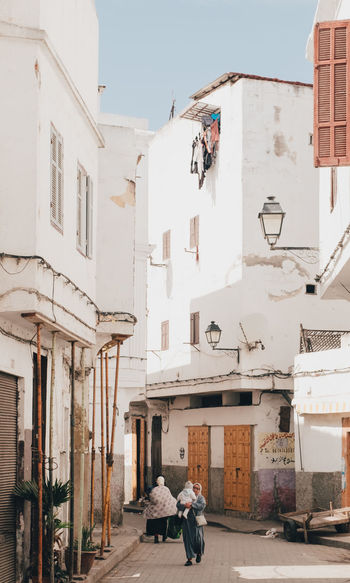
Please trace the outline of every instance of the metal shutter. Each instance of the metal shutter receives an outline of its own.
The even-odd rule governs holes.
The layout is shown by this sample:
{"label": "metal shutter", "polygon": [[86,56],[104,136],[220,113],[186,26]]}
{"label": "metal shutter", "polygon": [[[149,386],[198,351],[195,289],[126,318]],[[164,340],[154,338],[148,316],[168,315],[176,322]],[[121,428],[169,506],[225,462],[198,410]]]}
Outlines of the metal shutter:
{"label": "metal shutter", "polygon": [[16,577],[16,513],[14,500],[12,495],[12,491],[16,481],[17,451],[17,378],[0,372],[0,579],[1,583],[15,583]]}

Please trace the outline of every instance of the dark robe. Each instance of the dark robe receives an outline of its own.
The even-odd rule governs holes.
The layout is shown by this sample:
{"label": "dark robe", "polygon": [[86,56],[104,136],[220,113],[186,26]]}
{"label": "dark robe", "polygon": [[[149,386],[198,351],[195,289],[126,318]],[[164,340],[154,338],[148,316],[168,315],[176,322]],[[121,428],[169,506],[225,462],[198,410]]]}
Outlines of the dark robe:
{"label": "dark robe", "polygon": [[[193,502],[186,519],[183,519],[182,523],[183,535],[183,539],[186,555],[188,559],[192,559],[197,555],[203,555],[205,546],[203,526],[198,526],[195,517],[196,515],[203,514],[206,504],[205,498],[200,494],[199,494],[196,501]],[[182,511],[185,509],[185,505],[177,501],[177,508]]]}

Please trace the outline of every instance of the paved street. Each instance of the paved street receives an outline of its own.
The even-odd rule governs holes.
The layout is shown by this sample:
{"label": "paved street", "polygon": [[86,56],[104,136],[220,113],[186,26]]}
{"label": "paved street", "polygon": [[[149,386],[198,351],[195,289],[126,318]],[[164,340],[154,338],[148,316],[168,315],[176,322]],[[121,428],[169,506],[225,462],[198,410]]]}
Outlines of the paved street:
{"label": "paved street", "polygon": [[[198,583],[225,583],[250,581],[265,582],[283,580],[289,583],[303,583],[307,579],[319,582],[341,582],[350,581],[350,554],[346,550],[302,543],[289,543],[281,538],[272,539],[253,534],[234,533],[223,528],[207,526],[205,530],[206,550],[202,563],[198,565],[194,563],[192,567],[184,567],[185,557],[182,541],[168,541],[155,546],[152,541],[141,543],[136,550],[104,579],[102,583],[116,583],[124,581],[143,583]],[[131,520],[141,528],[143,524],[141,517],[135,517]]]}

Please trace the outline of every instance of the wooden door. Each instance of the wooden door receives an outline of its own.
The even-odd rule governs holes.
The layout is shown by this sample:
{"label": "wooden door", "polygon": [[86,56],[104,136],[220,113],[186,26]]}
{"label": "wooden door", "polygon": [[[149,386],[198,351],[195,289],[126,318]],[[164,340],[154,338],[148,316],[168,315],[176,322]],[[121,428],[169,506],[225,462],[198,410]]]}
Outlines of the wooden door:
{"label": "wooden door", "polygon": [[188,428],[188,480],[194,482],[198,482],[202,485],[202,489],[204,497],[208,498],[208,478],[209,456],[209,430],[208,426],[192,426]]}
{"label": "wooden door", "polygon": [[144,495],[145,485],[145,420],[142,418],[138,418],[134,417],[132,420],[132,497],[134,501]]}
{"label": "wooden door", "polygon": [[158,415],[152,417],[152,431],[151,454],[152,478],[152,483],[154,484],[157,477],[161,475],[162,473],[162,417]]}
{"label": "wooden door", "polygon": [[224,426],[224,508],[227,509],[249,512],[251,508],[250,502],[251,492],[251,426]]}

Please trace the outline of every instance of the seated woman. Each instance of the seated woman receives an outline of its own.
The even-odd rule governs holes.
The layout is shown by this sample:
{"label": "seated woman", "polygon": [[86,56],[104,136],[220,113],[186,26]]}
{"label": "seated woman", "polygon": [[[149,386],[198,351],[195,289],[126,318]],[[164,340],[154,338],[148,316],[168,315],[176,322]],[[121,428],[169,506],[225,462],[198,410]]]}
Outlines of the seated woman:
{"label": "seated woman", "polygon": [[182,527],[183,529],[183,539],[187,560],[184,566],[192,566],[192,558],[196,557],[196,562],[200,564],[205,546],[203,526],[198,526],[196,520],[196,516],[203,514],[206,505],[206,501],[202,494],[202,486],[197,482],[193,484],[193,491],[197,497],[196,501],[190,502],[183,504],[179,500],[177,503],[178,510],[182,511],[189,507],[189,510],[187,520],[183,521]]}
{"label": "seated woman", "polygon": [[159,543],[158,537],[161,536],[164,542],[166,540],[167,522],[168,517],[176,514],[176,500],[172,495],[168,487],[166,487],[164,477],[159,476],[156,481],[157,485],[150,491],[149,496],[150,502],[143,514],[147,518],[146,527],[146,534],[149,536],[154,535],[154,543]]}

